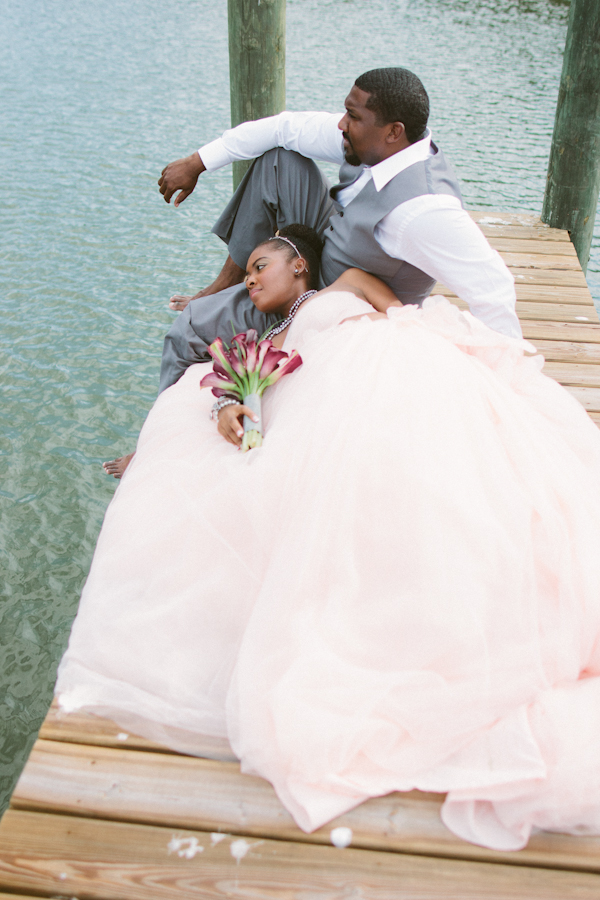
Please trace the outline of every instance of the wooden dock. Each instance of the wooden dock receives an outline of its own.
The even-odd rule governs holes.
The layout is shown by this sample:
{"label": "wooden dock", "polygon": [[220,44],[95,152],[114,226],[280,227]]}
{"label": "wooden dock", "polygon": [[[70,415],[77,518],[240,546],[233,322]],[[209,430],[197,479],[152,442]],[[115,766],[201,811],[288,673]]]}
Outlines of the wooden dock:
{"label": "wooden dock", "polygon": [[[414,792],[373,799],[309,836],[298,830],[266,781],[240,774],[238,763],[225,743],[205,747],[206,759],[183,756],[119,730],[113,723],[78,714],[63,717],[52,707],[0,826],[0,900],[24,900],[45,897],[86,900],[317,900],[586,900],[600,899],[600,838],[541,833],[532,837],[527,848],[516,853],[495,852],[463,842],[446,829],[438,815],[444,796]],[[600,425],[600,323],[576,255],[566,233],[545,227],[532,215],[482,212],[472,214],[494,247],[501,253],[516,278],[519,314],[525,335],[547,358],[545,371],[570,390]],[[352,831],[351,846],[341,849],[332,844],[332,829],[342,827]]]}

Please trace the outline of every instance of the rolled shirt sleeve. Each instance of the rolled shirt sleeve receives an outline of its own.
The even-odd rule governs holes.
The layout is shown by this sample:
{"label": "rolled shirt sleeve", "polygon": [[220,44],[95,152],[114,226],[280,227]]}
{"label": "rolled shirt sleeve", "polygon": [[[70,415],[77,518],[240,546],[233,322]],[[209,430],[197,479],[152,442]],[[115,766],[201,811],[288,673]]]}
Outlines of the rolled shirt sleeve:
{"label": "rolled shirt sleeve", "polygon": [[513,277],[497,252],[491,247],[483,234],[457,199],[446,195],[428,195],[410,200],[393,210],[377,227],[375,237],[386,252],[419,268],[452,290],[467,303],[472,314],[491,328],[510,337],[521,338],[522,332],[515,310],[516,297]]}
{"label": "rolled shirt sleeve", "polygon": [[220,138],[205,145],[198,152],[208,172],[214,171],[235,161],[255,158],[276,147],[293,150],[308,158],[341,164],[344,157],[341,131],[337,127],[342,115],[323,112],[286,112],[273,116],[244,123],[226,131]]}

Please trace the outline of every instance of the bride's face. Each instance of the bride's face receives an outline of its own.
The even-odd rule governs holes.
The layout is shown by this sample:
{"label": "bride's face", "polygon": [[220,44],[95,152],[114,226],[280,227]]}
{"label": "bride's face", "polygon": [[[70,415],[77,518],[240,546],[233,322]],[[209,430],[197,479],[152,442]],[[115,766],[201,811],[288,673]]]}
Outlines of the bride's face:
{"label": "bride's face", "polygon": [[287,314],[294,302],[306,288],[304,275],[305,263],[303,259],[296,257],[289,259],[289,255],[285,250],[272,247],[267,243],[256,248],[250,255],[246,269],[245,283],[253,304],[263,313]]}

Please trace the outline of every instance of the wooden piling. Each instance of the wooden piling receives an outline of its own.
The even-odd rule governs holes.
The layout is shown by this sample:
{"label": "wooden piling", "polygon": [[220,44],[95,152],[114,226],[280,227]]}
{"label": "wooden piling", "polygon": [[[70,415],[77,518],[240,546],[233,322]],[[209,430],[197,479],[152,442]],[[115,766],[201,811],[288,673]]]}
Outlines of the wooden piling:
{"label": "wooden piling", "polygon": [[542,221],[553,227],[565,229],[569,232],[584,273],[588,263],[600,186],[600,0],[571,0],[563,65],[542,215]]}
{"label": "wooden piling", "polygon": [[[231,119],[232,127],[243,122],[276,114],[285,108],[285,0],[228,0],[229,55],[230,69]],[[238,185],[251,161],[234,162],[233,171],[234,188]]]}

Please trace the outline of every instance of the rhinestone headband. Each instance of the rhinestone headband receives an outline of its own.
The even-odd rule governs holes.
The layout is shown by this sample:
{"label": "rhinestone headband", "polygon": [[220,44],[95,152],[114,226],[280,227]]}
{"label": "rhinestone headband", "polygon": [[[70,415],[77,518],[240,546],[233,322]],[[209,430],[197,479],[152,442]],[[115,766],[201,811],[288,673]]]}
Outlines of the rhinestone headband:
{"label": "rhinestone headband", "polygon": [[294,243],[288,238],[284,236],[280,236],[278,233],[274,236],[269,238],[268,241],[276,240],[280,240],[285,242],[289,244],[294,250],[299,258],[303,258],[299,252],[298,249]]}

